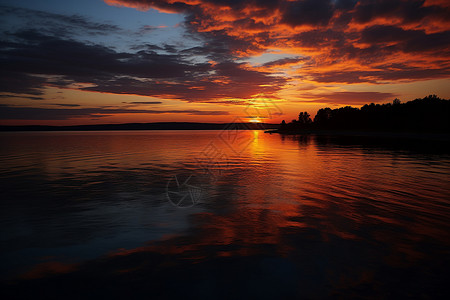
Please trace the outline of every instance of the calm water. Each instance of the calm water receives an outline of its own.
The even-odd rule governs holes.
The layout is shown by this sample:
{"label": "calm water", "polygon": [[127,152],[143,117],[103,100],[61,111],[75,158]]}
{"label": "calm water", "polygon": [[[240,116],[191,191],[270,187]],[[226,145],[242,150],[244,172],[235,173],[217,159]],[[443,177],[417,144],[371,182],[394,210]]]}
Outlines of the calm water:
{"label": "calm water", "polygon": [[41,293],[78,297],[126,297],[130,294],[159,299],[180,298],[212,299],[357,297],[380,298],[443,296],[448,293],[450,258],[450,152],[439,143],[398,141],[390,142],[368,139],[315,136],[287,137],[255,131],[169,131],[125,132],[44,132],[0,133],[0,185],[1,275],[3,288],[10,293],[25,296]]}

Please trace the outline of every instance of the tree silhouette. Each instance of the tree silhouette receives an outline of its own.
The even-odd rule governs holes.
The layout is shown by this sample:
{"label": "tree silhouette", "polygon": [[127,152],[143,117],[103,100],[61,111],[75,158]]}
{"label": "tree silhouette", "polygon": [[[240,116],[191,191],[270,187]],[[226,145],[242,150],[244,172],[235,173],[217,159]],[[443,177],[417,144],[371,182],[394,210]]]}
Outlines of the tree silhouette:
{"label": "tree silhouette", "polygon": [[312,123],[310,116],[308,112],[302,112],[299,114],[298,121],[300,125],[308,125]]}
{"label": "tree silhouette", "polygon": [[286,124],[284,121],[279,130],[281,132],[291,132],[300,131],[304,129],[349,130],[405,131],[447,132],[450,127],[450,100],[441,99],[435,95],[430,95],[423,98],[403,103],[397,98],[390,103],[382,104],[376,104],[372,103],[364,105],[360,109],[349,106],[333,109],[328,107],[319,109],[312,123],[310,116],[307,112],[301,112],[298,119]]}

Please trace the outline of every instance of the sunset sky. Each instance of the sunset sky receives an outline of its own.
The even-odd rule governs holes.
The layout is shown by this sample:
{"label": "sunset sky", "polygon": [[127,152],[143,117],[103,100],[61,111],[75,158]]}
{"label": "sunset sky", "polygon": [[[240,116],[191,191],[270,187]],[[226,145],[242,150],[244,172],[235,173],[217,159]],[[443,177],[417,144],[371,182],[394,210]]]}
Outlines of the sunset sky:
{"label": "sunset sky", "polygon": [[293,120],[301,110],[314,115],[319,108],[391,102],[395,98],[407,101],[433,94],[450,99],[450,0],[407,1],[403,0],[272,0],[154,0],[0,0],[0,73],[0,125],[44,124],[51,125],[177,121],[200,122],[232,122],[237,116],[243,120],[276,123]]}

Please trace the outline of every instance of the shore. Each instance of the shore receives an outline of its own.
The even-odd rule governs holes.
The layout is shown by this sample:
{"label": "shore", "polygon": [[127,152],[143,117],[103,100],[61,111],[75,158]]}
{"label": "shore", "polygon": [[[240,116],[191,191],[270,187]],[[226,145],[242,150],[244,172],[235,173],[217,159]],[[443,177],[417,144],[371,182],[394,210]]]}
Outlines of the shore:
{"label": "shore", "polygon": [[374,137],[378,138],[403,139],[412,139],[437,141],[450,142],[450,134],[446,133],[415,132],[398,132],[376,131],[366,131],[344,130],[328,130],[310,129],[308,130],[287,131],[273,130],[268,130],[264,132],[269,133],[276,133],[284,135],[327,135],[338,136],[361,137]]}

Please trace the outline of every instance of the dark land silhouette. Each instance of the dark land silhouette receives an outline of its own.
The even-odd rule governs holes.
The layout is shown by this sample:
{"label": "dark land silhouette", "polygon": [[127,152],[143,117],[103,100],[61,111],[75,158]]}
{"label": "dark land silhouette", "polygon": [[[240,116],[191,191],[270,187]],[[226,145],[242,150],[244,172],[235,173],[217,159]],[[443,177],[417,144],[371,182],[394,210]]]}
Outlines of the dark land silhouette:
{"label": "dark land silhouette", "polygon": [[279,133],[293,133],[304,132],[310,130],[355,130],[393,132],[414,132],[447,133],[450,126],[450,100],[442,99],[435,95],[431,95],[421,99],[416,99],[402,104],[399,99],[394,99],[393,103],[379,104],[367,104],[359,108],[349,106],[333,109],[328,107],[319,109],[313,121],[307,112],[301,112],[298,119],[288,123],[284,121],[280,124]]}
{"label": "dark land silhouette", "polygon": [[378,104],[371,103],[358,108],[347,106],[335,109],[327,107],[318,110],[313,120],[308,112],[299,112],[299,118],[288,123],[283,120],[281,124],[259,123],[246,123],[242,122],[226,124],[222,123],[170,122],[140,123],[57,126],[35,125],[11,126],[0,125],[0,131],[92,131],[115,130],[259,130],[264,129],[271,133],[291,134],[320,133],[334,134],[339,132],[390,133],[426,133],[447,134],[450,127],[450,100],[440,98],[433,95],[403,103],[398,99],[394,99],[392,103]]}
{"label": "dark land silhouette", "polygon": [[349,106],[333,109],[328,107],[319,109],[313,121],[307,112],[301,112],[298,119],[288,123],[283,120],[279,128],[276,132],[284,134],[291,134],[326,131],[353,131],[382,132],[441,133],[448,133],[448,128],[450,128],[450,100],[442,99],[434,95],[430,95],[421,99],[416,99],[402,104],[399,99],[394,99],[392,103],[380,104],[367,104],[359,108]]}
{"label": "dark land silhouette", "polygon": [[257,123],[241,123],[243,122],[225,124],[223,123],[206,123],[184,122],[158,122],[154,123],[137,123],[115,124],[106,124],[84,125],[62,126],[31,125],[15,126],[0,126],[0,131],[92,131],[115,130],[247,130],[270,129],[275,129],[279,128],[279,124]]}

